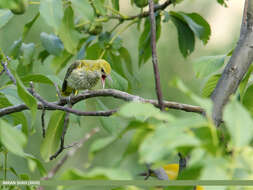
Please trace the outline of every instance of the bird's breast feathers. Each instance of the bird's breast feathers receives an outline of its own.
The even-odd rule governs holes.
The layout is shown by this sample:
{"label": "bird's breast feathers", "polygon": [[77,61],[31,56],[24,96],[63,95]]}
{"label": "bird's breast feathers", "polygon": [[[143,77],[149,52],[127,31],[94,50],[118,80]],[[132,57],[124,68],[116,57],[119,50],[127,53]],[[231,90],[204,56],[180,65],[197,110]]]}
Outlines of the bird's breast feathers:
{"label": "bird's breast feathers", "polygon": [[94,87],[97,83],[99,80],[100,76],[99,72],[95,71],[88,70],[80,67],[76,69],[72,71],[72,72],[70,75],[67,80],[68,84],[71,88],[79,90],[90,89]]}

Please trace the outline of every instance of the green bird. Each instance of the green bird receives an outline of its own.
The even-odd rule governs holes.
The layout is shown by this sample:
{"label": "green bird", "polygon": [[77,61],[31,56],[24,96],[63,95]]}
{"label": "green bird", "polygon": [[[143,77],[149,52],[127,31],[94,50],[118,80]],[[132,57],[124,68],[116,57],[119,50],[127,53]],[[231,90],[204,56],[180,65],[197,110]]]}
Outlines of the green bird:
{"label": "green bird", "polygon": [[97,60],[78,60],[74,62],[74,63],[70,65],[66,73],[62,86],[62,95],[64,96],[68,96],[72,93],[77,94],[79,90],[84,90],[93,88],[98,82],[100,78],[101,80],[103,89],[105,86],[105,79],[107,78],[111,79],[110,75],[111,71],[111,67],[109,63],[103,59],[99,59]]}

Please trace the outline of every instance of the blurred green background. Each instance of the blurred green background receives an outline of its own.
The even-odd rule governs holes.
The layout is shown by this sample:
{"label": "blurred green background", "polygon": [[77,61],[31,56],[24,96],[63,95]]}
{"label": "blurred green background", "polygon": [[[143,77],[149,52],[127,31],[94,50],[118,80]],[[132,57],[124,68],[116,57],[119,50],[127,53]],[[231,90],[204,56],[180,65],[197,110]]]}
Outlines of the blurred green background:
{"label": "blurred green background", "polygon": [[[186,0],[175,7],[171,6],[167,9],[188,12],[196,12],[203,16],[210,24],[212,32],[211,37],[206,47],[198,40],[196,40],[195,51],[186,59],[180,54],[177,39],[177,32],[175,27],[171,22],[162,24],[162,33],[157,46],[159,66],[161,78],[163,97],[165,100],[182,102],[183,103],[192,103],[188,98],[177,89],[170,87],[170,82],[173,78],[179,77],[195,92],[200,95],[203,82],[195,77],[192,64],[193,60],[202,56],[225,54],[229,52],[235,45],[238,38],[244,1],[230,0],[227,8],[221,6],[214,0],[205,1],[201,0]],[[78,151],[73,158],[69,159],[57,175],[58,177],[66,168],[76,168],[84,170],[96,167],[110,167],[121,168],[136,175],[146,169],[143,165],[139,165],[137,161],[137,153],[127,157],[121,164],[117,164],[123,151],[131,137],[131,133],[129,133],[115,143],[96,155],[92,158],[88,156],[89,145],[98,138],[106,135],[106,132],[101,128],[99,119],[95,117],[83,117],[79,119],[75,116],[71,116],[72,123],[66,135],[66,145],[76,141],[85,135],[91,129],[99,126],[101,130]],[[138,66],[138,40],[140,33],[135,25],[134,25],[120,36],[123,40],[123,46],[129,50],[132,57],[133,65],[138,81],[131,91],[132,94],[138,95],[147,98],[156,98],[153,73],[153,69],[151,59],[139,69]],[[0,29],[0,46],[4,52],[8,52],[8,50],[14,41],[17,40],[22,33],[24,24],[35,16],[38,5],[30,5],[27,12],[23,15],[19,16],[14,16],[8,24],[4,28]],[[37,121],[34,126],[36,130],[34,134],[29,137],[26,151],[40,158],[39,148],[42,141],[40,115],[40,110],[37,116]],[[38,179],[40,176],[38,171],[31,172],[28,168],[26,160],[16,156],[10,153],[8,159],[8,165],[14,167],[18,173],[30,173],[33,179]],[[44,19],[40,17],[32,28],[25,43],[33,42],[39,44],[41,31],[50,33],[52,31],[43,20]],[[51,74],[56,74],[50,63],[51,59],[49,57],[44,63],[38,62],[34,62],[34,73]],[[45,85],[37,85],[38,92],[49,101],[56,101],[55,89],[51,86]],[[127,15],[137,14],[139,10],[130,6],[130,1],[121,0],[120,5],[121,11]],[[95,110],[94,99],[90,99],[77,105],[80,109],[82,107],[86,110]],[[109,98],[98,98],[104,101],[111,108],[115,107],[123,102]],[[104,30],[109,30],[114,26],[115,22],[109,22],[104,25]],[[189,113],[180,111],[168,110],[173,114],[182,116]],[[44,164],[48,170],[58,161],[52,161]],[[62,80],[66,72],[66,68],[59,73],[58,77]],[[46,114],[46,123],[49,120],[50,110]],[[43,48],[36,46],[38,51]]]}

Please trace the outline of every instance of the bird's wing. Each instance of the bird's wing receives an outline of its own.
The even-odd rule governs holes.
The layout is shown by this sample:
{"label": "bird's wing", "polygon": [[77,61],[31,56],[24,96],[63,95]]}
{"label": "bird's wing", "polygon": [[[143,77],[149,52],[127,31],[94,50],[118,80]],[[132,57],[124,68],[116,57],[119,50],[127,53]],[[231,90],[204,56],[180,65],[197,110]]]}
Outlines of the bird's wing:
{"label": "bird's wing", "polygon": [[67,80],[70,75],[74,69],[76,69],[81,63],[78,61],[75,62],[69,66],[68,70],[67,70],[62,86],[62,92],[65,92],[67,89]]}

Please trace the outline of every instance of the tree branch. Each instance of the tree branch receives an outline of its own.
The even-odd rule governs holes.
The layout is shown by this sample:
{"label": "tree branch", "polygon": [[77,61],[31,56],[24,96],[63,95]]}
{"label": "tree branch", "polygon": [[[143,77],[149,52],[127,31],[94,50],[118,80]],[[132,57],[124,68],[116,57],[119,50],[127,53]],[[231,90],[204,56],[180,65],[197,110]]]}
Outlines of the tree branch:
{"label": "tree branch", "polygon": [[[59,160],[55,166],[51,169],[45,177],[41,178],[41,180],[48,180],[54,177],[56,174],[61,168],[69,158],[73,156],[84,144],[86,142],[95,134],[98,132],[99,132],[99,128],[94,128],[87,134],[74,146],[65,154],[63,158]],[[41,187],[38,187],[37,190],[42,190],[45,188]]]}
{"label": "tree branch", "polygon": [[253,22],[253,0],[245,0],[245,8],[246,14],[244,11],[243,21],[242,23],[240,37],[237,45],[228,63],[225,68],[211,97],[213,101],[213,106],[212,117],[214,122],[216,126],[219,126],[222,120],[222,115],[223,109],[225,105],[228,101],[230,96],[235,93],[243,77],[244,76],[253,60],[253,28],[252,30]]}
{"label": "tree branch", "polygon": [[[71,102],[73,105],[83,100],[95,97],[112,97],[126,101],[137,101],[145,103],[150,103],[159,108],[157,100],[147,99],[121,91],[113,89],[102,89],[100,90],[88,90],[78,95],[71,98]],[[44,99],[44,109],[47,110],[60,110],[68,112],[76,115],[83,116],[109,116],[116,112],[118,110],[116,109],[105,111],[95,111],[85,112],[66,107],[63,106],[67,104],[68,98],[64,97],[66,98],[62,98],[59,102],[48,102]],[[201,114],[205,114],[205,113],[204,109],[198,106],[191,105],[179,103],[177,102],[167,101],[163,101],[163,104],[165,108],[167,108],[186,111],[187,112],[193,112]],[[20,105],[11,106],[3,108],[0,109],[0,117],[17,112],[18,112],[30,109],[24,104],[18,104]],[[38,109],[42,110],[43,109],[43,105],[42,103],[38,103]],[[36,96],[41,98],[35,91]]]}
{"label": "tree branch", "polygon": [[155,79],[156,92],[159,106],[160,110],[164,110],[163,102],[162,97],[162,92],[160,82],[160,77],[158,65],[158,61],[156,47],[156,19],[154,13],[154,4],[153,0],[148,0],[149,6],[149,11],[151,27],[151,41],[152,57],[153,67]]}
{"label": "tree branch", "polygon": [[[121,17],[123,16],[113,15],[109,16],[110,19],[126,20],[134,20],[136,18],[141,18],[148,17],[150,15],[150,11],[146,11],[144,12],[143,12],[140,14],[135,15],[131,16]],[[172,4],[171,0],[167,0],[162,4],[154,6],[154,12],[161,10],[163,10],[168,7],[168,6]]]}

